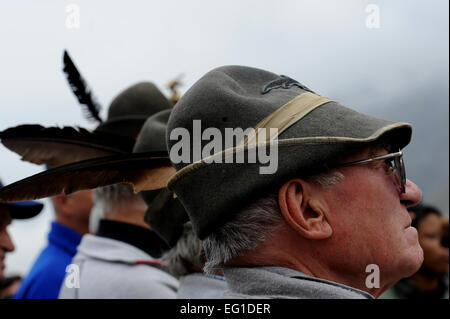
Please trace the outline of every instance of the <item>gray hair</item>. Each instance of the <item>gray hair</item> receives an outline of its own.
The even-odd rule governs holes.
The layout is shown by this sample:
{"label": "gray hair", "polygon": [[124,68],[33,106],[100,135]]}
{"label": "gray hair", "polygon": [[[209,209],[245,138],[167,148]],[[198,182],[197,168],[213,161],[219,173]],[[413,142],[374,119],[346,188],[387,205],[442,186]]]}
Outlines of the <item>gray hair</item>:
{"label": "gray hair", "polygon": [[[246,252],[256,248],[259,245],[269,239],[273,232],[280,228],[284,221],[279,208],[278,201],[278,191],[258,199],[236,214],[234,218],[203,240],[203,246],[206,259],[204,270],[207,273],[215,273],[222,268],[226,262],[234,258],[242,255]],[[309,177],[307,180],[315,182],[323,187],[327,187],[339,183],[345,176],[337,170],[334,170]]]}
{"label": "gray hair", "polygon": [[114,208],[121,205],[125,205],[130,206],[139,195],[134,194],[133,190],[130,186],[118,184],[112,185],[95,189],[94,192],[94,203],[91,211],[89,223],[89,228],[90,232],[95,233],[97,232],[100,220],[107,216]]}
{"label": "gray hair", "polygon": [[111,210],[114,206],[123,204],[134,200],[138,195],[134,194],[133,190],[130,186],[118,184],[114,184],[116,185],[112,185],[95,189],[94,192],[94,200],[96,204],[102,206],[104,212]]}
{"label": "gray hair", "polygon": [[162,256],[162,260],[168,264],[168,272],[177,278],[194,272],[194,267],[201,269],[203,268],[205,259],[202,247],[202,242],[198,239],[193,230],[191,222],[185,223],[183,232],[181,236],[174,247],[167,252]]}
{"label": "gray hair", "polygon": [[311,177],[307,178],[307,180],[315,182],[325,188],[338,184],[339,182],[343,180],[344,176],[341,172],[336,169],[333,170],[317,174]]}

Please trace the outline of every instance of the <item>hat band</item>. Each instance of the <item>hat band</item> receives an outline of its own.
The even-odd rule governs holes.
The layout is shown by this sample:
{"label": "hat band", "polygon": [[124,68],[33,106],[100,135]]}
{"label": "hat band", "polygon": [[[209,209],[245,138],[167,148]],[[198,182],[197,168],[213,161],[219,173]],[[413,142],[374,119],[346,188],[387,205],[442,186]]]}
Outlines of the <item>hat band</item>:
{"label": "hat band", "polygon": [[[258,139],[258,135],[259,129],[266,129],[266,132],[270,132],[264,136],[266,136],[266,142],[273,140],[291,126],[297,122],[316,108],[326,103],[331,102],[331,100],[327,98],[308,92],[299,95],[281,107],[276,110],[261,121],[256,125],[249,135],[244,138],[239,145],[240,146],[252,144],[256,144],[256,142],[263,142]],[[277,128],[277,130],[268,130],[271,128]]]}

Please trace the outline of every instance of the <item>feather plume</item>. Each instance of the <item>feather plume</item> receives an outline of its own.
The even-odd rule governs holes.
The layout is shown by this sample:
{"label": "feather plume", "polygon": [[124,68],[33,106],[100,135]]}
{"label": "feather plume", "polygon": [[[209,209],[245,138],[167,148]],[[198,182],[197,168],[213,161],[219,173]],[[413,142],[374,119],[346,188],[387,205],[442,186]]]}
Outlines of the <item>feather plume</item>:
{"label": "feather plume", "polygon": [[65,73],[69,84],[73,92],[77,98],[80,104],[86,106],[85,111],[86,116],[88,120],[94,120],[102,124],[102,120],[99,114],[102,107],[97,103],[93,97],[92,91],[88,87],[85,81],[76,67],[66,50],[64,50],[63,61],[63,70]]}
{"label": "feather plume", "polygon": [[170,178],[175,172],[166,152],[148,152],[144,153],[124,154],[88,160],[62,166],[39,173],[6,186],[0,189],[0,201],[6,202],[30,200],[38,199],[57,195],[62,193],[69,194],[80,190],[91,189],[120,183],[132,186],[136,193],[145,190],[153,190],[165,188]]}
{"label": "feather plume", "polygon": [[134,139],[120,136],[112,136],[106,133],[94,132],[90,132],[82,128],[65,127],[61,128],[57,127],[44,127],[40,125],[20,125],[20,126],[9,128],[4,131],[0,132],[0,139],[4,146],[21,156],[23,160],[39,165],[46,164],[52,167],[56,167],[70,163],[97,157],[102,157],[117,154],[124,154],[131,153],[135,141]]}

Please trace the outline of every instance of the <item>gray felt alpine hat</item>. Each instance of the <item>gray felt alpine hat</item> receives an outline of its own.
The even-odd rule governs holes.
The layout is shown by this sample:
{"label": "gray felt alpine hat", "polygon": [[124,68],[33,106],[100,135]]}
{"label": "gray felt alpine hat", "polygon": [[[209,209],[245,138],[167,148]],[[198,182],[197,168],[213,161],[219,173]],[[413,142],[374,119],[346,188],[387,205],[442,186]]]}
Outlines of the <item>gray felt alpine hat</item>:
{"label": "gray felt alpine hat", "polygon": [[[184,223],[189,220],[188,215],[179,201],[170,190],[164,188],[159,190],[145,191],[140,192],[140,194],[148,206],[145,217],[145,220],[150,226],[160,237],[164,239],[169,246],[174,246],[182,233]],[[165,137],[167,124],[172,109],[159,112],[148,118],[142,127],[141,131],[133,149],[133,153],[157,152],[166,151]]]}
{"label": "gray felt alpine hat", "polygon": [[[6,147],[22,156],[23,160],[38,164],[45,164],[55,167],[87,159],[117,154],[124,154],[131,153],[134,144],[141,128],[147,118],[158,112],[172,108],[172,104],[158,89],[152,82],[141,82],[126,89],[115,98],[109,107],[108,118],[103,122],[92,132],[81,128],[67,127],[44,127],[40,125],[21,125],[9,128],[4,131],[0,131],[0,140]],[[165,140],[162,136],[161,143]]]}
{"label": "gray felt alpine hat", "polygon": [[[316,94],[300,83],[288,77],[258,69],[240,66],[225,66],[210,71],[189,89],[176,105],[169,118],[166,137],[169,152],[180,141],[170,139],[171,132],[177,128],[186,129],[190,135],[190,162],[175,162],[171,159],[177,172],[169,181],[168,188],[174,191],[185,208],[199,238],[203,239],[226,222],[245,205],[270,190],[274,190],[289,178],[306,176],[322,171],[338,157],[356,148],[386,137],[394,147],[402,148],[410,142],[412,131],[410,124],[392,122],[362,114]],[[254,138],[234,142],[233,147],[205,159],[193,161],[195,149],[192,137],[199,133],[194,131],[193,120],[201,120],[201,129],[216,128],[225,136],[225,128],[278,128],[278,135],[269,135],[260,145],[278,145],[278,165],[274,174],[260,174],[261,163],[211,163],[211,159],[231,154],[244,153],[246,157],[257,145]],[[201,149],[211,141],[201,140]]]}
{"label": "gray felt alpine hat", "polygon": [[123,135],[135,138],[139,132],[143,124],[148,117],[160,111],[172,108],[172,104],[152,82],[142,82],[131,86],[123,91],[112,101],[109,107],[107,120],[99,125],[95,130],[95,132],[107,133],[117,135]]}

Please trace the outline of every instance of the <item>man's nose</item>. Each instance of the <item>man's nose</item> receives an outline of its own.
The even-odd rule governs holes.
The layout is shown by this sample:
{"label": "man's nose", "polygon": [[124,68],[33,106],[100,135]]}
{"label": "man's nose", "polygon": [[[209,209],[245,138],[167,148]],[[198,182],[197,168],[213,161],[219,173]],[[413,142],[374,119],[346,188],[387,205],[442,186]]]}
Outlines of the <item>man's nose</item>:
{"label": "man's nose", "polygon": [[5,231],[0,232],[0,244],[1,248],[8,252],[10,252],[14,251],[15,248],[10,236],[9,237],[9,233],[5,230]]}
{"label": "man's nose", "polygon": [[400,199],[402,203],[403,203],[408,207],[413,206],[420,202],[420,201],[422,197],[422,193],[418,186],[414,183],[408,179],[406,181],[405,189],[405,193],[400,194]]}

